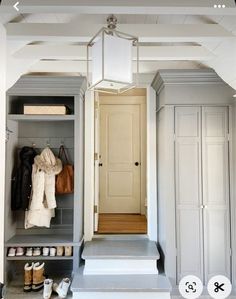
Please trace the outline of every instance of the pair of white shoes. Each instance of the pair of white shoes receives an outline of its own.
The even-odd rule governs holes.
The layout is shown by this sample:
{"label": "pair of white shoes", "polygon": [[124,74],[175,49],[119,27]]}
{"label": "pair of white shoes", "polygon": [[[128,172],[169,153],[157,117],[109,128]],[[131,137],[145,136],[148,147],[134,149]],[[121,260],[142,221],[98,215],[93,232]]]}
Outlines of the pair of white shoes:
{"label": "pair of white shoes", "polygon": [[43,247],[43,256],[56,256],[56,248],[54,247]]}
{"label": "pair of white shoes", "polygon": [[33,247],[28,247],[26,251],[26,254],[25,255],[29,257],[35,256],[39,256],[41,255],[41,251],[40,247],[36,247],[32,248]]}
{"label": "pair of white shoes", "polygon": [[64,278],[59,284],[59,286],[57,283],[53,283],[53,280],[51,279],[47,279],[44,281],[44,285],[43,298],[46,299],[50,299],[51,297],[52,291],[56,292],[58,294],[59,298],[63,298],[62,299],[66,298],[71,282],[69,278]]}
{"label": "pair of white shoes", "polygon": [[8,255],[9,257],[22,256],[24,255],[24,248],[20,247],[14,248],[15,247],[11,247],[10,249],[9,247]]}

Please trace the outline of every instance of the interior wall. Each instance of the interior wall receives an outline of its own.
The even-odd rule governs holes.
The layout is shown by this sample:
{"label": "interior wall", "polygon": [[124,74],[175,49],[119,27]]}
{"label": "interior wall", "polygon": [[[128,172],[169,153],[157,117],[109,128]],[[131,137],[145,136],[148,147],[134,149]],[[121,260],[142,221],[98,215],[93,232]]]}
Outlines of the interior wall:
{"label": "interior wall", "polygon": [[[0,163],[0,191],[1,189],[0,196],[0,219],[4,219],[4,193],[3,191],[5,188],[5,135],[6,103],[6,34],[4,26],[0,23],[0,96],[1,106],[0,129],[0,158],[1,156]],[[4,282],[4,221],[0,221],[0,282]]]}

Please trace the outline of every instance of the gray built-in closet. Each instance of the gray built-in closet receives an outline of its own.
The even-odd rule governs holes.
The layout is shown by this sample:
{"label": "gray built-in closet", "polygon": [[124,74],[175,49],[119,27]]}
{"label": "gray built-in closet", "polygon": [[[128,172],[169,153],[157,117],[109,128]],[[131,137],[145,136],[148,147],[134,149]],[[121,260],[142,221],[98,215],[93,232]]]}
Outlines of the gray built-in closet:
{"label": "gray built-in closet", "polygon": [[153,86],[157,92],[157,122],[158,202],[159,244],[164,261],[166,273],[170,278],[174,287],[186,275],[196,275],[206,284],[213,275],[224,275],[233,280],[235,279],[235,229],[234,225],[235,209],[233,190],[235,184],[233,180],[232,133],[233,98],[234,90],[224,83],[213,70],[176,71],[160,71],[153,82]]}
{"label": "gray built-in closet", "polygon": [[[7,95],[7,112],[6,165],[5,240],[5,254],[6,258],[5,263],[7,287],[15,279],[19,279],[18,275],[22,275],[24,263],[28,261],[45,260],[47,274],[60,275],[70,274],[78,269],[79,263],[80,250],[83,234],[83,200],[84,154],[83,150],[84,130],[84,94],[86,86],[86,79],[82,77],[29,76],[22,76],[13,87],[8,90]],[[24,211],[11,211],[11,180],[13,175],[13,171],[17,164],[20,149],[24,146],[33,146],[39,154],[48,145],[56,156],[62,143],[68,151],[70,160],[74,165],[74,194],[58,195],[56,198],[57,202],[56,217],[52,220],[50,228],[35,228],[24,230]],[[28,247],[59,246],[73,246],[73,255],[70,257],[45,257],[29,258],[25,256],[19,257],[7,257],[7,249],[16,246]],[[23,115],[23,104],[40,104],[62,104],[67,106],[70,110],[70,114],[66,115]]]}

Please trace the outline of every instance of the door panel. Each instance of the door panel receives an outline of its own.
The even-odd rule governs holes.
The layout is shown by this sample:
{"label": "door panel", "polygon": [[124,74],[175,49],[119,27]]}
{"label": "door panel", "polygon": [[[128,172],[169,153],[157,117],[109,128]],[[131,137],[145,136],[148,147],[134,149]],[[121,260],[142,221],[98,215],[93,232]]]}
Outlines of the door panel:
{"label": "door panel", "polygon": [[[100,167],[100,213],[140,213],[141,206],[140,199],[141,184],[140,151],[141,142],[140,141],[140,105],[100,105],[100,150],[102,167]],[[139,166],[135,166],[135,162],[139,162]]]}
{"label": "door panel", "polygon": [[204,245],[205,267],[205,278],[207,282],[212,276],[218,274],[225,275],[230,278],[230,226],[229,203],[229,176],[228,153],[228,107],[203,107],[203,128],[202,137],[203,159],[203,202],[205,207],[204,210]]}
{"label": "door panel", "polygon": [[201,237],[202,233],[201,228],[201,222],[200,224],[201,219],[199,210],[198,206],[197,208],[190,207],[189,209],[185,208],[179,209],[177,216],[177,224],[179,232],[178,237],[179,243],[178,241],[178,246],[177,250],[178,254],[178,278],[179,280],[183,277],[187,275],[195,275],[201,278],[202,276],[202,265],[201,261],[202,259],[201,254],[202,250],[201,243]]}
{"label": "door panel", "polygon": [[177,280],[179,281],[183,276],[191,274],[203,279],[202,239],[202,212],[200,208],[202,200],[201,187],[201,155],[200,142],[201,128],[200,124],[201,118],[201,110],[197,107],[177,107],[175,110],[175,133],[176,137],[175,146],[175,151],[176,205],[177,243]]}

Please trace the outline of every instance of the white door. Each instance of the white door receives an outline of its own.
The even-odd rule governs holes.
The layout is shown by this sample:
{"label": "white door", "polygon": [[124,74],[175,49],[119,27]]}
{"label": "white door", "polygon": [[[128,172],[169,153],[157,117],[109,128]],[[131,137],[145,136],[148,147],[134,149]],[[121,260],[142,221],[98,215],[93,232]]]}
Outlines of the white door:
{"label": "white door", "polygon": [[141,171],[140,160],[141,156],[140,149],[141,145],[140,130],[140,105],[125,105],[119,104],[111,105],[100,105],[100,153],[101,157],[100,162],[100,200],[99,213],[140,213],[141,205],[140,201],[141,183]]}
{"label": "white door", "polygon": [[221,274],[230,278],[230,227],[229,204],[229,184],[228,133],[229,129],[228,122],[228,107],[203,107],[203,134],[202,138],[203,154],[203,193],[204,215],[204,222],[205,276],[207,282],[212,276]]}
{"label": "white door", "polygon": [[180,281],[183,276],[188,275],[195,275],[202,279],[203,277],[203,259],[202,254],[203,250],[202,237],[202,215],[201,204],[202,200],[201,187],[201,108],[197,107],[175,107],[175,134],[176,138],[175,143],[175,174],[176,196],[176,211],[177,245],[177,280]]}

